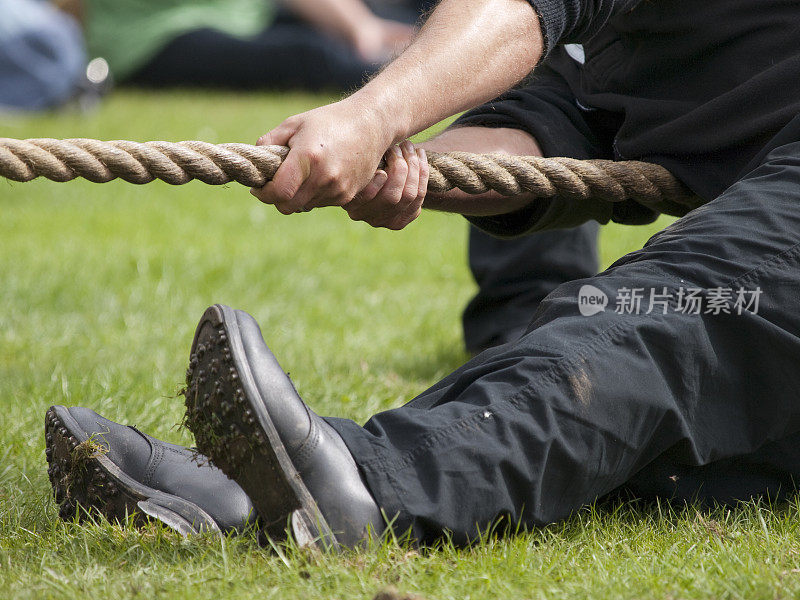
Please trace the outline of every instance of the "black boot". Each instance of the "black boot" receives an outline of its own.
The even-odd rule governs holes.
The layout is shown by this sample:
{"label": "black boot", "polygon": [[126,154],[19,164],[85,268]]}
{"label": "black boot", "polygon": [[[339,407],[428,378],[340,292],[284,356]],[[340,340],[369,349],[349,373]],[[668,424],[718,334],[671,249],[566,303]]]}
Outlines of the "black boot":
{"label": "black boot", "polygon": [[238,482],[251,498],[260,515],[262,527],[275,538],[283,537],[288,523],[299,545],[315,544],[325,547],[341,545],[355,546],[370,532],[379,533],[385,528],[381,513],[365,483],[352,456],[338,433],[305,405],[263,340],[258,324],[249,314],[216,304],[206,311],[197,328],[192,348],[186,388],[186,424],[195,435],[198,448],[226,473]]}
{"label": "black boot", "polygon": [[74,518],[79,505],[84,509],[97,511],[111,521],[126,522],[126,517],[131,514],[137,526],[145,523],[149,517],[156,518],[185,535],[206,531],[224,532],[243,529],[256,521],[255,509],[243,490],[218,469],[210,465],[207,459],[193,450],[157,440],[140,432],[136,428],[115,423],[86,408],[54,406],[47,411],[45,420],[46,456],[49,464],[48,473],[56,500],[60,505],[59,515],[65,519]]}

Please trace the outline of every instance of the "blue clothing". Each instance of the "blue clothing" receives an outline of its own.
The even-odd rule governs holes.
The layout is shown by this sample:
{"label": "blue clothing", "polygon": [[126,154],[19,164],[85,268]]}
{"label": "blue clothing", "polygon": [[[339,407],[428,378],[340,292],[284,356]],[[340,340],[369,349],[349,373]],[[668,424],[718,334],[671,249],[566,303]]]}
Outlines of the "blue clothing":
{"label": "blue clothing", "polygon": [[86,65],[86,57],[81,31],[75,20],[44,2],[32,0],[0,0],[0,95],[0,108],[25,109],[29,110],[51,108],[64,102],[74,95]]}

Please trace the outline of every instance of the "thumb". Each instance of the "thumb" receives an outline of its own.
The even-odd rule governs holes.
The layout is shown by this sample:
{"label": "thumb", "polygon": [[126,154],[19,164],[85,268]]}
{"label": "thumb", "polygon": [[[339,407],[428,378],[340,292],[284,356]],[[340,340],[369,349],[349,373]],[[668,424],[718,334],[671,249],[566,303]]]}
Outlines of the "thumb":
{"label": "thumb", "polygon": [[310,174],[310,164],[306,161],[297,158],[296,154],[290,152],[271,180],[255,194],[263,203],[276,205],[281,212],[294,212],[297,207],[293,201],[302,184],[307,180]]}
{"label": "thumb", "polygon": [[256,144],[258,146],[270,145],[287,146],[289,141],[296,132],[296,129],[288,126],[282,123],[282,124],[259,137]]}

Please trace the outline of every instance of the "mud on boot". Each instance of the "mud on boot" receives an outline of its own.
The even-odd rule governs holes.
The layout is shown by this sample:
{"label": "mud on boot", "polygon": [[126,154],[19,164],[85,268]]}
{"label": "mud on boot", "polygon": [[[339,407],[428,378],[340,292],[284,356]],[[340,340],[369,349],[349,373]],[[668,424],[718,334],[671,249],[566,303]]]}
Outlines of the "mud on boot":
{"label": "mud on boot", "polygon": [[93,513],[124,525],[131,519],[135,525],[142,526],[150,519],[157,519],[184,535],[209,531],[224,532],[233,530],[240,531],[256,523],[256,514],[252,504],[242,489],[195,451],[150,437],[135,428],[114,423],[89,409],[77,407],[51,406],[45,417],[45,451],[48,464],[48,473],[61,519],[82,519]]}
{"label": "mud on boot", "polygon": [[385,528],[382,515],[363,480],[354,459],[336,431],[306,406],[264,342],[258,325],[249,314],[216,304],[208,309],[199,322],[192,346],[185,393],[186,409],[185,424],[194,434],[198,448],[247,492],[259,512],[262,528],[274,539],[284,539],[288,525],[298,544],[324,547],[355,546],[371,532],[379,533]]}

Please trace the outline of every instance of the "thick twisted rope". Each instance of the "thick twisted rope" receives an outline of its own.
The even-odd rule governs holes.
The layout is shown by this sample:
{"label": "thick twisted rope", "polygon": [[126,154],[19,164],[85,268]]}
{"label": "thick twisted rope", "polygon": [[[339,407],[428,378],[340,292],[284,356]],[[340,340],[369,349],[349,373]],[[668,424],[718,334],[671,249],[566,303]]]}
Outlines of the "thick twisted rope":
{"label": "thick twisted rope", "polygon": [[[277,146],[255,146],[237,143],[213,144],[201,141],[163,142],[102,141],[91,139],[56,140],[47,138],[22,140],[0,137],[0,176],[23,183],[41,176],[61,183],[80,177],[98,183],[104,183],[119,178],[130,183],[143,184],[159,179],[175,186],[195,179],[214,186],[234,181],[250,187],[260,187],[272,178],[288,152],[288,148]],[[483,155],[458,152],[443,154],[430,152],[428,158],[430,166],[429,192],[443,192],[457,188],[474,195],[493,190],[505,196],[528,194],[538,198],[561,197],[572,199],[592,199],[615,202],[631,199],[646,205],[674,205],[694,207],[699,200],[662,166],[637,161],[581,160],[566,158],[523,157],[500,154]]]}

